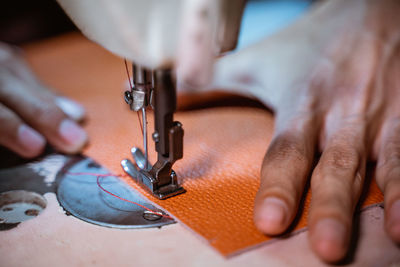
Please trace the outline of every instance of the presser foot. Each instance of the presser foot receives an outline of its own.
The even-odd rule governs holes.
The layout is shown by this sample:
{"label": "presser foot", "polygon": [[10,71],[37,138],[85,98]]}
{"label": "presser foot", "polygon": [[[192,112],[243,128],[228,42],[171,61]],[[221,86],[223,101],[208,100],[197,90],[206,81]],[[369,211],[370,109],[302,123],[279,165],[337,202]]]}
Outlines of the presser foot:
{"label": "presser foot", "polygon": [[144,188],[155,196],[159,199],[164,199],[178,195],[187,191],[184,188],[178,184],[177,179],[176,173],[171,169],[170,164],[167,162],[159,167],[156,167],[161,164],[157,164],[152,167],[150,163],[146,159],[142,151],[138,148],[135,147],[131,149],[131,153],[136,164],[136,167],[133,162],[128,159],[121,160],[121,165],[125,172],[130,176]]}

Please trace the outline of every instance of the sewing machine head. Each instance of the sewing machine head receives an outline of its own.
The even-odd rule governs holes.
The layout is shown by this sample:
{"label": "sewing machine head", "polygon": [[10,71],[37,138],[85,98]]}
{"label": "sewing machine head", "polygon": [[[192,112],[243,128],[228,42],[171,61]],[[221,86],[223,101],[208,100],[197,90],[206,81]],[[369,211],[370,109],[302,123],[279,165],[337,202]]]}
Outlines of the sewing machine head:
{"label": "sewing machine head", "polygon": [[213,58],[217,55],[235,48],[243,9],[246,0],[115,0],[111,1],[105,0],[57,0],[67,13],[86,36],[110,51],[135,63],[150,69],[168,68],[172,65],[178,65],[182,64],[181,58],[188,54],[200,51],[204,53],[200,56]]}
{"label": "sewing machine head", "polygon": [[[132,72],[133,80],[130,91],[125,92],[124,98],[133,111],[141,111],[145,153],[134,147],[131,152],[136,162],[136,166],[129,160],[124,160],[120,163],[126,172],[160,199],[171,197],[185,191],[177,182],[176,173],[171,169],[174,162],[183,157],[183,131],[181,123],[173,120],[173,114],[176,109],[176,89],[173,77],[174,70],[178,69],[180,78],[197,85],[204,84],[210,80],[214,58],[219,55],[235,48],[245,0],[112,0],[57,0],[67,13],[87,37],[114,53],[133,62]],[[158,156],[157,162],[153,166],[148,162],[147,147],[146,111],[147,107],[153,107],[155,118],[155,131],[152,136],[155,143]]]}

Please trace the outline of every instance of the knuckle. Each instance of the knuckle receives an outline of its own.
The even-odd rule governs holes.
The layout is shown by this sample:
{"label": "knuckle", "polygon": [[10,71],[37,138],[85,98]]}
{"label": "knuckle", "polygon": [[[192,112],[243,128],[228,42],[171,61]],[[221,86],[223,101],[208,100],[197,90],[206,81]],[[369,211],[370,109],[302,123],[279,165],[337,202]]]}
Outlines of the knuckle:
{"label": "knuckle", "polygon": [[384,161],[382,165],[383,166],[387,166],[385,167],[391,168],[392,167],[400,164],[400,150],[394,150],[390,151],[384,152],[386,154],[384,157]]}
{"label": "knuckle", "polygon": [[377,171],[377,182],[378,186],[382,189],[385,189],[389,182],[396,179],[400,180],[400,161],[393,161],[393,164],[389,164],[387,161],[385,165],[378,166]]}
{"label": "knuckle", "polygon": [[349,193],[344,194],[344,193],[340,194],[336,192],[337,193],[322,192],[324,193],[320,193],[319,197],[314,197],[313,204],[323,212],[329,211],[332,212],[342,212],[346,210],[350,207],[352,207],[353,202],[353,198],[351,194]]}
{"label": "knuckle", "polygon": [[0,144],[5,145],[5,146],[10,145],[14,142],[18,126],[19,126],[21,122],[19,118],[10,110],[2,104],[0,102],[0,126],[1,124],[0,131]]}
{"label": "knuckle", "polygon": [[293,134],[281,134],[274,140],[267,152],[266,159],[273,162],[279,161],[286,160],[294,161],[300,163],[308,163],[309,161],[307,154],[307,150],[305,146],[301,140]]}
{"label": "knuckle", "polygon": [[335,147],[328,150],[323,153],[323,160],[325,164],[325,166],[327,166],[334,169],[341,170],[353,170],[357,168],[360,157],[357,151],[349,147],[343,146],[338,146],[340,147]]}
{"label": "knuckle", "polygon": [[399,162],[400,160],[400,139],[396,137],[390,137],[386,142],[384,152],[384,158],[388,160],[388,161],[392,161]]}
{"label": "knuckle", "polygon": [[318,186],[312,186],[312,190],[313,194],[312,199],[312,206],[314,211],[318,211],[324,213],[338,213],[351,214],[358,200],[358,194],[355,194],[351,187],[349,183],[344,183],[341,181],[334,179],[328,179],[330,180],[325,180],[322,184],[318,184]]}
{"label": "knuckle", "polygon": [[388,167],[399,164],[400,160],[400,138],[397,134],[400,130],[400,118],[396,116],[391,118],[386,121],[384,126],[383,135],[382,141],[379,149],[378,170],[383,168]]}
{"label": "knuckle", "polygon": [[379,156],[377,168],[377,181],[386,181],[387,177],[391,177],[395,174],[398,174],[398,167],[400,164],[400,140],[395,137],[391,137],[386,139],[380,156]]}
{"label": "knuckle", "polygon": [[0,122],[2,126],[3,127],[0,127],[1,130],[6,130],[11,123],[13,122],[17,122],[19,121],[17,116],[10,110],[4,105],[1,102],[0,105]]}
{"label": "knuckle", "polygon": [[353,213],[354,208],[352,204],[350,204],[345,201],[337,201],[327,200],[324,202],[317,202],[313,201],[312,206],[309,212],[308,218],[310,228],[313,228],[315,224],[319,222],[319,220],[326,218],[332,218],[337,220],[346,226],[346,228],[350,228],[352,222],[351,220]]}
{"label": "knuckle", "polygon": [[61,111],[54,105],[56,104],[50,104],[49,103],[45,104],[38,105],[38,104],[33,105],[31,111],[31,117],[33,121],[34,119],[34,124],[38,124],[40,126],[46,126],[57,127],[58,125],[57,121],[60,121],[63,116]]}

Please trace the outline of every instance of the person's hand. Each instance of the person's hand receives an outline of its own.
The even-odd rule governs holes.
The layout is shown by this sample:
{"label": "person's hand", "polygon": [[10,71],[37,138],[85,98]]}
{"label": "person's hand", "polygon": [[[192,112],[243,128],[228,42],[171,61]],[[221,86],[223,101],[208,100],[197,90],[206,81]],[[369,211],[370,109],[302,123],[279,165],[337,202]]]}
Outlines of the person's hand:
{"label": "person's hand", "polygon": [[[367,160],[377,161],[376,176],[377,182],[384,194],[385,214],[385,227],[388,234],[395,242],[400,243],[400,2],[393,0],[337,0],[323,2],[312,9],[310,13],[289,28],[247,49],[220,59],[215,68],[214,88],[225,88],[243,95],[255,97],[274,110],[276,117],[276,127],[274,136],[263,163],[261,173],[261,184],[255,200],[254,220],[258,230],[270,235],[278,235],[286,230],[295,217],[307,179],[311,173],[312,202],[309,217],[309,240],[314,251],[325,261],[336,261],[344,257],[348,249],[354,211],[364,184]],[[319,150],[322,154],[317,166],[312,170],[314,156]]]}
{"label": "person's hand", "polygon": [[69,153],[74,153],[80,150],[87,141],[87,135],[77,122],[83,118],[85,113],[83,107],[68,98],[57,96],[46,88],[30,71],[28,67],[20,56],[16,48],[11,47],[4,43],[0,43],[0,145],[6,147],[20,155],[28,158],[38,156],[43,150],[47,141],[59,151]]}

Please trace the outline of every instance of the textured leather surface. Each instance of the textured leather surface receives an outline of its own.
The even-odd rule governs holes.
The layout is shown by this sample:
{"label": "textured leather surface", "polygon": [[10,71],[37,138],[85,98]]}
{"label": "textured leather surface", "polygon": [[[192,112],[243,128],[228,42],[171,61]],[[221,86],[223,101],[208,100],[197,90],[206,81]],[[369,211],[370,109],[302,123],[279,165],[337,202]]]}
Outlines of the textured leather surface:
{"label": "textured leather surface", "polygon": [[[176,163],[174,168],[187,191],[184,195],[161,201],[152,197],[130,180],[125,180],[182,223],[201,236],[212,246],[224,255],[229,255],[270,240],[270,238],[258,232],[253,224],[252,217],[253,200],[259,183],[260,165],[271,138],[273,130],[273,118],[268,112],[257,109],[236,107],[238,108],[219,108],[177,113],[175,118],[182,122],[185,130],[184,145],[184,159]],[[129,150],[133,146],[141,146],[141,134],[136,114],[130,111],[122,98],[123,85],[127,78],[122,60],[115,57],[76,33],[43,42],[26,46],[27,58],[37,75],[49,85],[84,104],[88,112],[88,120],[86,128],[90,137],[90,144],[84,152],[106,166],[115,173],[121,173],[120,161],[124,158],[130,158]],[[383,196],[373,181],[363,206],[383,201]],[[305,208],[293,230],[305,228],[310,198],[310,192],[305,199]],[[150,159],[153,163],[155,159],[154,148],[151,147]],[[149,128],[152,133],[153,118],[150,113]]]}

